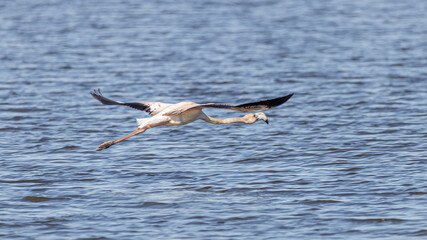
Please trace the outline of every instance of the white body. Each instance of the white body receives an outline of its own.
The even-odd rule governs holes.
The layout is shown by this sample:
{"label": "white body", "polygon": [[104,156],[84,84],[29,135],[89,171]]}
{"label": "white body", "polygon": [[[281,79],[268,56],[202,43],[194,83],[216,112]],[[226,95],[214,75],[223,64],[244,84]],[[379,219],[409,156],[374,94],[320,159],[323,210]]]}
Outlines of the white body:
{"label": "white body", "polygon": [[182,102],[177,104],[173,104],[163,110],[157,114],[150,118],[140,118],[136,119],[138,124],[138,128],[143,128],[149,124],[153,124],[166,121],[169,122],[163,125],[170,126],[184,125],[199,119],[203,118],[207,119],[207,115],[201,110],[196,110],[186,111],[176,115],[164,115],[172,111],[186,106],[196,104],[191,102]]}

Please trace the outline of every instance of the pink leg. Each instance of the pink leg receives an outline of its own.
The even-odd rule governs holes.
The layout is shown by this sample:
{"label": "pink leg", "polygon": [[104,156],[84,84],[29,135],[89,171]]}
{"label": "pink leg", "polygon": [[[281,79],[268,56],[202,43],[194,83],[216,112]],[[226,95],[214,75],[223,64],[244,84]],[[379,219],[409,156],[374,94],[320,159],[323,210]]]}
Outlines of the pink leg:
{"label": "pink leg", "polygon": [[113,145],[126,139],[133,136],[143,132],[146,131],[147,128],[139,128],[130,134],[124,137],[113,141],[109,141],[105,142],[99,146],[96,150],[97,151],[99,151],[108,148]]}

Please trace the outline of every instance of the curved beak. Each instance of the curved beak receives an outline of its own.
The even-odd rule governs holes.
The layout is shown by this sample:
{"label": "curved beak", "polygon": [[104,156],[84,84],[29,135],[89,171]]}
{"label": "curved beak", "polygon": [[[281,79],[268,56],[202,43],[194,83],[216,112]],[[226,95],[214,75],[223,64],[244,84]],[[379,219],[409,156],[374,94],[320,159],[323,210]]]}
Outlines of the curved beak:
{"label": "curved beak", "polygon": [[269,123],[268,119],[265,120],[266,124],[270,124]]}

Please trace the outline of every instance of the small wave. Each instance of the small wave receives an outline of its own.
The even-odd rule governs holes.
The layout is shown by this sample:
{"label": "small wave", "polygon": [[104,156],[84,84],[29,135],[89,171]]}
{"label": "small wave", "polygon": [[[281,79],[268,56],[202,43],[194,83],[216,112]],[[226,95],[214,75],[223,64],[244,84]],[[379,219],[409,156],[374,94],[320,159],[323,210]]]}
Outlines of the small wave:
{"label": "small wave", "polygon": [[61,149],[73,149],[78,148],[78,146],[72,145],[67,145],[69,146],[65,146]]}
{"label": "small wave", "polygon": [[40,183],[44,184],[51,183],[54,181],[41,180],[37,179],[27,179],[23,180],[12,180],[14,181],[6,180],[0,180],[0,183]]}
{"label": "small wave", "polygon": [[27,196],[22,199],[23,201],[34,202],[42,202],[54,200],[66,200],[66,198],[51,198],[47,197],[31,196]]}
{"label": "small wave", "polygon": [[317,204],[332,203],[339,203],[342,201],[332,200],[325,199],[323,200],[305,200],[302,202],[309,204]]}
{"label": "small wave", "polygon": [[406,220],[394,218],[369,218],[367,219],[350,219],[350,221],[355,222],[361,222],[371,223],[388,222],[402,222]]}
{"label": "small wave", "polygon": [[412,191],[414,192],[409,192],[410,195],[422,195],[426,194],[426,192],[422,192]]}
{"label": "small wave", "polygon": [[171,205],[169,203],[157,202],[152,202],[146,201],[148,202],[145,202],[136,206],[132,206],[135,207],[139,207],[143,208],[150,207],[167,206]]}

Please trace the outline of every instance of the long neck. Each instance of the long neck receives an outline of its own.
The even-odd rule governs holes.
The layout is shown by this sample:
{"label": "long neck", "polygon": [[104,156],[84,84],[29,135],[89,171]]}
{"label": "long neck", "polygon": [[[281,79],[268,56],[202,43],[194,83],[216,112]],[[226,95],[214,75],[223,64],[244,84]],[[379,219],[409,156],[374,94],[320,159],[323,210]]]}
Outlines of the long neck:
{"label": "long neck", "polygon": [[210,123],[217,124],[223,124],[238,123],[242,123],[251,124],[255,122],[257,118],[253,117],[253,114],[248,114],[241,118],[236,118],[218,119],[214,118],[207,115],[201,119],[203,120]]}

